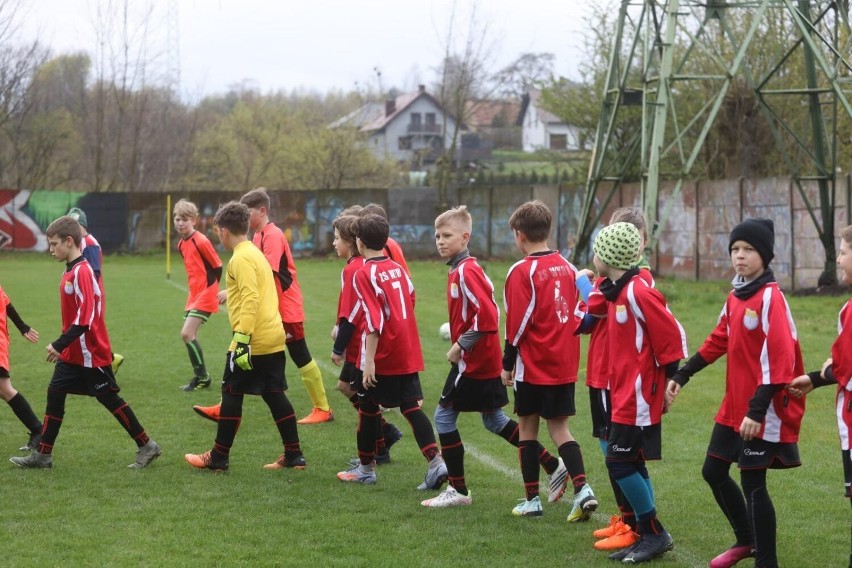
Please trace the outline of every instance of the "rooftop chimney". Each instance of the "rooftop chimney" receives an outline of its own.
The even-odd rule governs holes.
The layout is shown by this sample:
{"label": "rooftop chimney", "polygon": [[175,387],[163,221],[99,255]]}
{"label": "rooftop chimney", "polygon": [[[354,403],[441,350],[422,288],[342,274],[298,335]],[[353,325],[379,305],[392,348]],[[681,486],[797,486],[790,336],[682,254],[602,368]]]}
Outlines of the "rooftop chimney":
{"label": "rooftop chimney", "polygon": [[395,99],[388,99],[385,103],[385,110],[386,116],[390,116],[394,113],[396,109],[395,104]]}
{"label": "rooftop chimney", "polygon": [[425,91],[425,85],[421,84],[419,85],[418,86],[418,92],[420,93],[424,93]]}

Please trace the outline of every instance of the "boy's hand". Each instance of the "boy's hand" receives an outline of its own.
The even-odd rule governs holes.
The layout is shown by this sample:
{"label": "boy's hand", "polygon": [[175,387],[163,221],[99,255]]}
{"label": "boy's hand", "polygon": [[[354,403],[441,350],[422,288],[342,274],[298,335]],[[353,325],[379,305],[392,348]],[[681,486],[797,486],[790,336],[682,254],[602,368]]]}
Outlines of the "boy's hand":
{"label": "boy's hand", "polygon": [[503,385],[508,386],[513,386],[513,372],[504,370],[501,373],[501,378]]}
{"label": "boy's hand", "polygon": [[227,290],[220,290],[217,294],[216,296],[218,304],[221,305],[225,304],[227,301]]}
{"label": "boy's hand", "polygon": [[365,389],[369,389],[377,384],[377,380],[375,376],[375,362],[371,360],[366,360],[363,372],[363,378],[362,383]]}
{"label": "boy's hand", "polygon": [[793,397],[798,399],[803,397],[814,389],[812,381],[808,375],[801,375],[792,380],[787,387],[787,390]]}
{"label": "boy's hand", "polygon": [[744,417],[739,430],[741,436],[744,441],[749,441],[755,438],[759,432],[762,424],[747,417]]}
{"label": "boy's hand", "polygon": [[826,360],[823,364],[820,371],[821,371],[821,375],[824,379],[826,376],[826,372],[827,368],[831,367],[833,363],[833,359],[830,357],[826,359]]}
{"label": "boy's hand", "polygon": [[460,361],[462,353],[462,348],[458,343],[454,343],[446,355],[447,360],[452,363],[456,364]]}
{"label": "boy's hand", "polygon": [[340,367],[343,363],[343,359],[342,355],[339,355],[333,352],[331,354],[331,360],[336,366]]}
{"label": "boy's hand", "polygon": [[592,282],[594,282],[595,278],[595,274],[592,270],[585,268],[578,271],[577,276],[578,278],[583,275],[584,275]]}
{"label": "boy's hand", "polygon": [[31,328],[22,336],[32,343],[36,343],[38,342],[39,336],[38,332],[34,329]]}
{"label": "boy's hand", "polygon": [[241,370],[248,371],[252,370],[250,340],[251,340],[251,336],[238,332],[234,332],[233,338],[236,344],[232,357],[232,367],[235,363]]}
{"label": "boy's hand", "polygon": [[60,353],[54,349],[53,344],[49,344],[46,346],[47,356],[46,360],[51,363],[55,363],[59,361]]}
{"label": "boy's hand", "polygon": [[664,411],[667,411],[671,407],[675,400],[681,388],[679,384],[673,380],[669,380],[667,386],[665,394]]}

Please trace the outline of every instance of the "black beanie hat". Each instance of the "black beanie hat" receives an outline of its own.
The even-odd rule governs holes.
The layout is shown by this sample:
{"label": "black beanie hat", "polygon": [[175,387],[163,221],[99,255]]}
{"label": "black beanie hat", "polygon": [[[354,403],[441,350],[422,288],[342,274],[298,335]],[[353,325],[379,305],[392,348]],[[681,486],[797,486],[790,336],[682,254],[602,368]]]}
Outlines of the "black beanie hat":
{"label": "black beanie hat", "polygon": [[746,220],[735,226],[730,235],[729,246],[729,254],[735,241],[745,241],[754,247],[758,252],[762,259],[764,267],[768,267],[769,264],[774,257],[774,224],[772,220],[763,218],[746,219]]}

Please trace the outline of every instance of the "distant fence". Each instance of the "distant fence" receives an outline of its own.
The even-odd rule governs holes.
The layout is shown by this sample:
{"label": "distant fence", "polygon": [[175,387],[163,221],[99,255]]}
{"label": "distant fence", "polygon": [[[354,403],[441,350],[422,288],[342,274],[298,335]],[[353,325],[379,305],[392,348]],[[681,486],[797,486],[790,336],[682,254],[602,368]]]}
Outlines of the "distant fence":
{"label": "distant fence", "polygon": [[[657,246],[650,260],[657,273],[688,279],[726,279],[731,277],[727,235],[735,223],[747,217],[769,217],[776,223],[776,255],[773,266],[778,279],[788,288],[813,287],[822,271],[825,257],[822,245],[802,199],[789,178],[686,182],[679,197],[671,199],[672,185],[664,185],[660,191],[660,207],[670,209]],[[44,251],[48,248],[44,231],[49,223],[75,205],[87,212],[89,227],[106,252],[142,252],[165,248],[166,226],[172,222],[164,194],[82,193],[1,189],[0,194],[0,250]],[[332,221],[347,205],[379,202],[388,210],[392,232],[410,258],[436,258],[433,223],[439,198],[434,188],[408,188],[328,191],[271,191],[271,219],[285,231],[296,256],[319,255],[332,253]],[[523,186],[474,186],[452,189],[448,197],[450,204],[466,204],[474,219],[470,248],[477,257],[514,258],[518,256],[507,220],[518,205],[530,199],[542,199],[556,214],[551,246],[563,250],[573,247],[583,199],[583,187],[574,185],[527,185]],[[219,204],[239,197],[239,191],[172,194],[173,203],[182,196],[196,203],[202,215],[195,227],[212,237],[212,219]],[[639,184],[625,184],[615,193],[601,219],[607,220],[613,208],[640,205],[641,195]],[[846,177],[838,183],[835,212],[837,229],[850,223],[850,180]],[[807,186],[809,202],[817,204],[817,183]],[[597,197],[602,200],[609,190],[602,186]]]}

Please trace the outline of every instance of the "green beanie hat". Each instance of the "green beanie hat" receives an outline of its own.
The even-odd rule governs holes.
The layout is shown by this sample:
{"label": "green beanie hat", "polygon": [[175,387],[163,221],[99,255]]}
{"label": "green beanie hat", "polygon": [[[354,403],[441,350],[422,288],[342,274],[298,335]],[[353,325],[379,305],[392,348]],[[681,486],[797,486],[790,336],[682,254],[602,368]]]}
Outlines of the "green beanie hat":
{"label": "green beanie hat", "polygon": [[641,237],[639,231],[632,223],[618,222],[601,229],[596,238],[593,247],[594,254],[607,265],[622,270],[628,270],[636,266],[640,260],[641,248]]}
{"label": "green beanie hat", "polygon": [[73,218],[83,227],[87,228],[87,217],[84,211],[79,208],[73,207],[68,211],[67,215]]}

